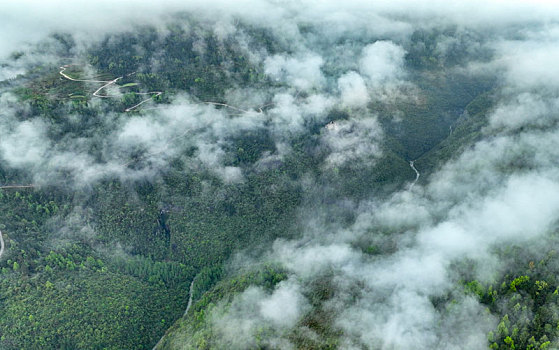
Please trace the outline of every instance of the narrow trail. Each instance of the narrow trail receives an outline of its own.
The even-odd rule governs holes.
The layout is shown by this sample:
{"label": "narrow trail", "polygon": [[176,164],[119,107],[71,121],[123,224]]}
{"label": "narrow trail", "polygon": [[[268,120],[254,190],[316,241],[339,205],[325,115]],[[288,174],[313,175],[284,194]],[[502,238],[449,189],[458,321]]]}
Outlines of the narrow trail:
{"label": "narrow trail", "polygon": [[65,65],[58,68],[62,69],[59,71],[59,74],[63,76],[65,78],[72,81],[83,82],[102,83],[108,83],[112,81],[93,80],[89,80],[77,79],[71,77],[64,73],[68,67],[72,66],[70,65]]}
{"label": "narrow trail", "polygon": [[[98,83],[102,83],[104,84],[95,91],[92,95],[99,98],[115,98],[122,97],[119,95],[111,95],[101,94],[101,91],[112,85],[116,85],[119,89],[121,87],[115,84],[125,76],[121,76],[111,80],[100,80],[78,79],[73,78],[68,75],[64,73],[70,65],[66,65],[59,67],[60,69],[59,74],[65,78],[71,81],[81,82]],[[134,110],[141,105],[151,100],[155,97],[159,96],[164,92],[158,91],[151,91],[149,92],[145,92],[133,93],[136,95],[149,95],[151,96],[134,105],[125,109],[125,112],[129,112]],[[134,74],[137,72],[133,72],[126,75],[129,76]]]}
{"label": "narrow trail", "polygon": [[123,77],[119,77],[115,79],[108,82],[104,85],[99,88],[94,92],[93,91],[93,96],[101,98],[113,98],[118,97],[120,96],[114,95],[103,95],[99,94],[100,91],[106,88],[111,85],[116,84],[116,82],[122,78]]}
{"label": "narrow trail", "polygon": [[413,161],[409,161],[409,164],[412,169],[413,169],[416,174],[416,178],[415,179],[410,186],[409,189],[411,191],[418,180],[420,176],[420,174],[416,168],[415,168],[414,164],[415,160],[411,160]]}
{"label": "narrow trail", "polygon": [[183,315],[184,318],[187,314],[192,304],[192,295],[195,279],[195,277],[190,284],[189,293],[189,299],[187,305],[187,306]]}
{"label": "narrow trail", "polygon": [[25,188],[33,188],[36,186],[34,185],[7,185],[3,186],[0,186],[0,189],[8,189]]}
{"label": "narrow trail", "polygon": [[[226,107],[243,113],[253,113],[254,111],[245,110],[240,108],[223,103],[215,102],[203,102],[201,103],[213,105]],[[263,108],[268,105],[264,105],[266,106],[258,107],[256,113],[258,114],[262,114],[263,112],[262,108]]]}
{"label": "narrow trail", "polygon": [[[193,300],[192,297],[193,289],[196,276],[195,276],[192,281],[189,288],[189,299],[184,313],[182,317],[184,318],[187,314],[192,305]],[[156,344],[153,348],[152,350],[156,350],[162,342],[166,335],[165,333]]]}
{"label": "narrow trail", "polygon": [[5,248],[5,244],[2,233],[0,230],[0,258],[1,258],[4,252]]}

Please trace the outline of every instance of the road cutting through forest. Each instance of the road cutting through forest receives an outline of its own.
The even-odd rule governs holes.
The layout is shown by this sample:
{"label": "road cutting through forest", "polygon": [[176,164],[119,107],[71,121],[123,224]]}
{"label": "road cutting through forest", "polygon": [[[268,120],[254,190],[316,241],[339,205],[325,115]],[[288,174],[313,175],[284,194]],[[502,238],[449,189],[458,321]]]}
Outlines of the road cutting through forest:
{"label": "road cutting through forest", "polygon": [[[104,95],[100,94],[100,92],[110,86],[115,84],[125,76],[122,76],[121,76],[112,80],[96,80],[76,79],[71,77],[64,72],[72,65],[66,65],[59,67],[60,69],[59,74],[65,78],[71,81],[81,82],[96,83],[105,83],[95,91],[92,95],[96,97],[103,98],[113,98],[120,97],[120,95]],[[150,101],[155,97],[159,96],[164,92],[158,91],[150,91],[152,92],[147,92],[133,93],[136,95],[152,95],[148,98],[143,100],[137,104],[133,106],[126,108],[124,112],[128,112],[132,111],[144,103]],[[126,76],[129,76],[136,73],[134,72],[127,75]],[[120,88],[117,84],[116,86]]]}
{"label": "road cutting through forest", "polygon": [[[112,80],[94,80],[76,79],[64,73],[70,65],[65,65],[60,67],[59,74],[70,81],[94,83],[105,83],[95,91],[92,95],[101,98],[112,98],[121,97],[118,95],[102,95],[100,92],[110,86],[115,84],[125,76],[122,76]],[[151,95],[149,98],[145,99],[133,106],[126,108],[124,112],[129,112],[135,109],[141,105],[162,94],[162,91],[153,91],[149,92],[135,92],[134,95]],[[242,113],[248,113],[255,112],[236,107],[225,103],[206,101],[201,103],[212,105],[225,107]],[[261,114],[263,113],[263,108],[264,108],[274,104],[270,103],[257,108],[256,113]],[[135,74],[136,72],[125,75],[128,76]],[[117,84],[116,86],[120,88]]]}

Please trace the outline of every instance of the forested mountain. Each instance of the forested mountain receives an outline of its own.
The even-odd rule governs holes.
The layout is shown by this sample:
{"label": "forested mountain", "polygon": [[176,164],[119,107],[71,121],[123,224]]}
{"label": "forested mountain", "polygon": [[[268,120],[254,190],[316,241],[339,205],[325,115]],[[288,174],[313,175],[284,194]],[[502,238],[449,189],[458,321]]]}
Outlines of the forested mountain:
{"label": "forested mountain", "polygon": [[558,35],[559,7],[552,4],[522,2],[339,2],[212,1],[203,4],[168,0],[158,4],[102,1],[96,3],[48,1],[40,6],[27,1],[5,5],[0,58],[0,349],[393,349],[559,349],[559,229]]}

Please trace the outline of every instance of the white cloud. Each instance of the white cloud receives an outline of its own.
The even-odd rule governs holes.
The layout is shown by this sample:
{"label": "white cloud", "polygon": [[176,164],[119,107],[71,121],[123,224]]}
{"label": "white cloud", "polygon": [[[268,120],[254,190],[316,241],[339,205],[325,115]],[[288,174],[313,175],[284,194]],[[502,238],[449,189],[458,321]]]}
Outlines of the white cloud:
{"label": "white cloud", "polygon": [[[304,293],[323,272],[331,272],[334,295],[325,307],[335,316],[334,324],[342,328],[341,343],[348,348],[358,348],[375,343],[384,348],[449,349],[482,347],[492,321],[482,315],[480,303],[455,291],[450,265],[464,257],[480,263],[492,274],[498,264],[490,253],[495,244],[533,243],[555,228],[559,217],[559,132],[557,128],[559,57],[557,26],[548,23],[559,15],[559,7],[549,4],[508,1],[445,2],[383,1],[370,4],[361,1],[245,2],[210,1],[118,2],[104,0],[95,2],[7,2],[0,17],[0,35],[4,40],[0,57],[7,57],[13,50],[24,49],[32,56],[27,41],[41,41],[46,33],[59,30],[74,33],[80,45],[98,40],[109,32],[130,30],[132,23],[162,25],[167,15],[180,10],[195,10],[223,39],[234,32],[233,17],[267,29],[289,50],[266,57],[265,50],[250,53],[255,62],[263,62],[266,75],[282,84],[267,91],[229,91],[228,99],[255,113],[227,114],[228,110],[191,102],[186,96],[178,97],[168,106],[128,118],[100,115],[101,130],[93,130],[90,136],[52,140],[48,134],[54,127],[36,116],[19,117],[14,98],[7,95],[0,96],[0,157],[11,167],[27,169],[40,181],[69,170],[76,181],[94,181],[106,173],[127,178],[151,176],[166,166],[169,159],[195,149],[187,164],[194,169],[204,169],[228,183],[243,181],[242,169],[227,165],[227,139],[253,129],[268,128],[278,146],[277,154],[265,154],[259,165],[280,159],[290,151],[290,138],[303,132],[309,121],[328,122],[325,115],[338,105],[354,108],[347,119],[337,120],[322,129],[318,139],[328,152],[324,166],[329,170],[341,166],[374,165],[385,137],[376,117],[365,110],[368,103],[385,94],[394,94],[410,77],[405,68],[405,47],[414,29],[453,25],[486,31],[497,58],[487,65],[475,64],[498,72],[502,89],[494,93],[498,101],[480,140],[433,173],[424,175],[428,183],[383,199],[374,198],[355,204],[355,224],[343,226],[336,216],[320,212],[304,224],[310,228],[303,238],[276,242],[266,258],[284,265],[291,277],[271,291],[252,286],[234,298],[230,306],[220,305],[211,317],[225,348],[245,349],[255,345],[257,330],[263,326],[271,330],[264,342],[272,347],[291,348],[288,332],[309,309]],[[442,313],[433,306],[432,298],[450,293],[459,294],[454,313]],[[361,241],[390,248],[375,257],[362,252]],[[0,76],[8,77],[18,71],[19,67],[7,65]],[[456,42],[447,38],[437,49],[444,53]],[[135,152],[139,152],[138,170],[127,166]],[[101,161],[87,154],[94,147],[101,147]],[[257,107],[271,98],[273,104],[262,113],[257,113]],[[463,332],[460,338],[449,335],[447,324]],[[329,189],[317,182],[311,190],[321,194]],[[473,73],[474,65],[465,65],[462,72]],[[324,217],[337,223],[328,225],[320,220]],[[312,31],[314,24],[325,31]],[[35,57],[51,57],[44,52]]]}
{"label": "white cloud", "polygon": [[345,74],[338,79],[338,87],[341,93],[341,102],[344,106],[353,107],[364,107],[370,99],[368,90],[362,77],[358,73],[354,72],[350,72]]}
{"label": "white cloud", "polygon": [[387,83],[393,83],[404,77],[405,74],[403,69],[405,50],[400,46],[388,41],[378,41],[364,48],[362,56],[360,60],[360,71],[369,78],[369,83],[375,88]]}
{"label": "white cloud", "polygon": [[37,120],[32,121],[25,121],[21,123],[12,131],[8,131],[3,137],[0,147],[4,159],[11,164],[17,167],[28,166],[32,167],[40,163],[47,154],[47,149],[51,146],[50,142],[44,133],[45,127],[44,122]]}
{"label": "white cloud", "polygon": [[299,90],[307,90],[318,87],[321,87],[325,80],[321,71],[321,67],[323,63],[323,59],[319,56],[310,54],[300,58],[289,57],[277,55],[266,58],[264,63],[265,67],[265,73],[275,80],[285,82]]}
{"label": "white cloud", "polygon": [[353,164],[356,168],[361,165],[368,166],[372,166],[375,159],[378,159],[382,153],[380,147],[383,135],[382,130],[375,116],[370,117],[356,118],[345,120],[338,120],[329,124],[323,129],[322,142],[330,151],[326,159],[327,166],[331,167],[335,167],[348,164]]}
{"label": "white cloud", "polygon": [[284,327],[294,327],[303,312],[304,297],[299,290],[301,288],[296,284],[291,284],[287,282],[280,282],[272,294],[272,295],[267,298],[260,301],[260,312],[265,319],[271,321],[275,326]]}

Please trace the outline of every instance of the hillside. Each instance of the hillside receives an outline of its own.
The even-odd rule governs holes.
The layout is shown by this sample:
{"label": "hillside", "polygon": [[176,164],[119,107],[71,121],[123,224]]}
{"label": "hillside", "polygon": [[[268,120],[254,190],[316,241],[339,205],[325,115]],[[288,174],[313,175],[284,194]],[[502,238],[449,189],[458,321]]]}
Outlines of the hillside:
{"label": "hillside", "polygon": [[[237,5],[166,1],[161,4],[111,4],[102,0],[97,7],[87,3],[66,5],[60,14],[66,21],[54,21],[53,4],[46,3],[36,15],[41,28],[19,16],[30,4],[10,5],[2,34],[13,34],[0,51],[0,237],[4,248],[0,255],[0,349],[390,349],[550,349],[559,347],[558,273],[559,175],[556,48],[558,8],[552,5],[527,6],[522,1],[500,4],[443,5],[408,2],[388,4],[247,1]],[[26,23],[26,32],[13,29]]]}

